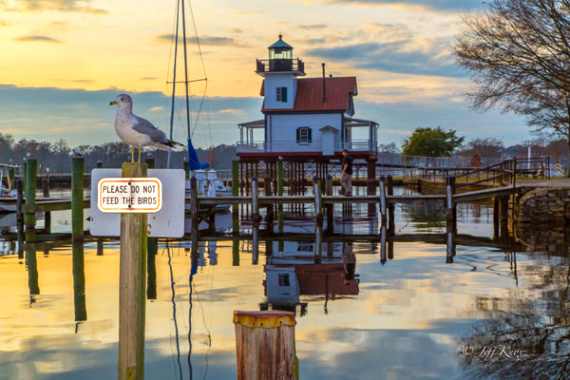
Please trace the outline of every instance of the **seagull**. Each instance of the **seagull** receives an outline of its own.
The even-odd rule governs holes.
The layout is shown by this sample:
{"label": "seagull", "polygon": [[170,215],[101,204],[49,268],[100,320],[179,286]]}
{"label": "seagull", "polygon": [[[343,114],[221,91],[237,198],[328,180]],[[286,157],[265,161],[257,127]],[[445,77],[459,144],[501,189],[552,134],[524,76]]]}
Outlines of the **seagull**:
{"label": "seagull", "polygon": [[134,148],[137,147],[139,156],[138,162],[140,164],[141,146],[153,146],[163,150],[169,151],[178,146],[184,146],[183,144],[167,139],[166,134],[162,131],[155,127],[152,123],[145,119],[137,116],[132,113],[132,108],[133,104],[132,99],[128,94],[119,94],[115,100],[110,102],[110,106],[114,105],[118,106],[115,118],[115,130],[120,139],[127,144],[131,146],[131,163],[134,163]]}

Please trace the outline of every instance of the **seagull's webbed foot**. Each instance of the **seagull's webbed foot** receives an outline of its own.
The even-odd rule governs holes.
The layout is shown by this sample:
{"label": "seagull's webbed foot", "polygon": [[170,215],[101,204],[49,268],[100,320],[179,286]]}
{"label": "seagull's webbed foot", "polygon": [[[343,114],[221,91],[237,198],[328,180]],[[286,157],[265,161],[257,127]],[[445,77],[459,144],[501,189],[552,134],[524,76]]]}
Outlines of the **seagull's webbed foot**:
{"label": "seagull's webbed foot", "polygon": [[131,146],[131,163],[134,163],[135,162],[134,157],[134,146]]}

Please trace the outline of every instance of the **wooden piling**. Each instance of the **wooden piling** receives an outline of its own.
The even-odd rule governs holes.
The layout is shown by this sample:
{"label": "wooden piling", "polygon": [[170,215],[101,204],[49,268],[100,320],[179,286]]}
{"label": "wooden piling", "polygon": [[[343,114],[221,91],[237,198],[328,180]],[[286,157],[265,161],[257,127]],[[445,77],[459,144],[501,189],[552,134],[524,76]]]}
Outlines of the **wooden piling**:
{"label": "wooden piling", "polygon": [[18,241],[19,247],[22,247],[25,235],[24,226],[24,221],[23,198],[24,200],[23,191],[23,181],[20,179],[16,179],[16,201],[17,223]]}
{"label": "wooden piling", "polygon": [[28,279],[29,295],[40,295],[39,278],[37,263],[37,258],[36,254],[37,250],[36,244],[26,242],[25,255],[26,263],[28,274]]}
{"label": "wooden piling", "polygon": [[254,176],[251,181],[251,185],[252,207],[252,219],[254,226],[259,224],[260,219],[259,210],[259,199],[258,184],[258,180],[256,176]]}
{"label": "wooden piling", "polygon": [[234,239],[232,243],[232,266],[239,266],[240,264],[240,253],[239,246],[240,240],[238,239]]}
{"label": "wooden piling", "polygon": [[507,239],[509,234],[508,229],[508,220],[509,196],[500,197],[500,234],[502,239]]}
{"label": "wooden piling", "polygon": [[[277,196],[283,196],[284,191],[283,170],[283,160],[278,160],[276,164],[277,184]],[[278,230],[281,234],[283,232],[284,224],[283,205],[278,205]]]}
{"label": "wooden piling", "polygon": [[[266,210],[266,218],[267,226],[266,230],[272,233],[273,233],[274,228],[274,205],[272,204],[268,204]],[[264,179],[264,195],[267,196],[272,196],[271,179],[267,174]]]}
{"label": "wooden piling", "polygon": [[448,177],[446,181],[447,182],[446,187],[446,212],[447,230],[453,230],[456,222],[454,212],[454,203],[453,196],[455,192],[455,177]]}
{"label": "wooden piling", "polygon": [[43,197],[45,198],[49,198],[50,197],[49,186],[49,181],[48,177],[44,177],[41,181]]}
{"label": "wooden piling", "polygon": [[[239,161],[233,159],[232,164],[232,196],[239,196],[239,186],[240,188],[239,179]],[[232,206],[233,235],[239,234],[240,227],[239,224],[239,207],[241,206],[237,204]]]}
{"label": "wooden piling", "polygon": [[[51,233],[51,212],[46,211],[44,214],[44,233],[49,234]],[[49,186],[49,177],[44,177],[41,182],[42,186],[42,190],[43,196],[44,198],[48,198],[50,197]]]}
{"label": "wooden piling", "polygon": [[499,206],[499,199],[500,198],[497,197],[493,198],[493,238],[495,239],[499,239],[500,218],[500,214],[501,210]]}
{"label": "wooden piling", "polygon": [[387,244],[387,235],[386,226],[384,223],[381,227],[381,256],[380,254],[381,260],[381,264],[384,265],[387,260],[386,258]]}
{"label": "wooden piling", "polygon": [[385,177],[381,175],[380,180],[380,205],[381,221],[381,225],[386,225],[387,218],[386,199],[386,191],[385,186],[386,188]]}
{"label": "wooden piling", "polygon": [[[393,203],[389,203],[388,208],[388,234],[391,236],[395,234],[395,206]],[[394,190],[393,179],[392,175],[388,175],[387,178],[387,195],[389,196],[393,196],[394,194]]]}
{"label": "wooden piling", "polygon": [[10,167],[9,169],[8,167],[8,179],[10,186],[9,188],[10,190],[15,188],[15,169],[14,167]]}
{"label": "wooden piling", "polygon": [[[327,222],[327,231],[332,232],[334,227],[334,204],[330,204],[326,206]],[[332,196],[333,192],[333,188],[332,175],[328,174],[326,178],[325,194],[328,196]]]}
{"label": "wooden piling", "polygon": [[323,207],[322,198],[321,185],[321,181],[316,175],[313,179],[313,186],[315,201],[315,207],[316,219],[317,225],[318,225],[322,226],[323,220]]}
{"label": "wooden piling", "polygon": [[273,310],[274,311],[256,311],[252,312],[234,311],[233,321],[235,325],[237,362],[237,376],[238,380],[253,379],[299,379],[298,361],[296,357],[295,342],[295,313],[290,312]]}
{"label": "wooden piling", "polygon": [[25,192],[24,218],[25,226],[25,238],[26,242],[31,242],[36,240],[36,235],[35,226],[36,220],[35,216],[36,206],[36,195],[37,173],[37,159],[29,158],[26,165]]}
{"label": "wooden piling", "polygon": [[[147,299],[152,300],[156,300],[157,296],[156,273],[156,257],[158,249],[158,239],[153,237],[147,237]],[[154,157],[150,154],[145,160],[148,169],[154,169],[156,163]]]}
{"label": "wooden piling", "polygon": [[[144,347],[145,325],[145,288],[147,240],[147,214],[141,213],[121,214],[120,278],[119,333],[118,380],[131,379],[144,379]],[[129,163],[124,163],[122,167],[122,178],[147,177],[147,164]]]}
{"label": "wooden piling", "polygon": [[83,239],[84,229],[84,198],[83,194],[84,188],[84,157],[72,157],[71,168],[71,198],[72,226],[72,240],[77,241]]}
{"label": "wooden piling", "polygon": [[259,226],[254,223],[254,226],[252,230],[252,262],[253,266],[258,264],[259,254]]}
{"label": "wooden piling", "polygon": [[446,248],[446,263],[453,263],[453,257],[455,256],[456,252],[455,234],[454,231],[449,231],[448,229],[447,233]]}
{"label": "wooden piling", "polygon": [[192,226],[192,229],[198,229],[198,198],[197,181],[195,177],[190,178],[190,210]]}
{"label": "wooden piling", "polygon": [[87,318],[85,284],[84,255],[84,247],[82,243],[76,243],[73,244],[72,251],[72,265],[73,279],[74,301],[75,321],[78,322],[87,320]]}

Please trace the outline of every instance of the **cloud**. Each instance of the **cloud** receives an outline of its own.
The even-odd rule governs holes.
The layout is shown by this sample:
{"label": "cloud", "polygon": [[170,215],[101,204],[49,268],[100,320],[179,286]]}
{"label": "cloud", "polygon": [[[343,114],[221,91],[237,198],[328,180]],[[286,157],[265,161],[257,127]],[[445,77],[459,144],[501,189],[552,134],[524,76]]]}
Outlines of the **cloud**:
{"label": "cloud", "polygon": [[322,2],[347,5],[366,5],[370,6],[375,5],[389,5],[410,6],[414,6],[424,9],[440,11],[472,11],[481,8],[483,1],[479,0],[297,0],[303,2]]}
{"label": "cloud", "polygon": [[298,27],[296,28],[308,30],[324,29],[328,27],[328,25],[324,24],[300,24],[296,26]]}
{"label": "cloud", "polygon": [[30,35],[28,36],[24,36],[15,38],[16,41],[23,42],[41,42],[56,43],[60,43],[63,41],[48,36],[38,35]]}
{"label": "cloud", "polygon": [[243,110],[235,109],[223,109],[219,111],[218,112],[218,113],[227,114],[243,114],[244,112]]}
{"label": "cloud", "polygon": [[468,73],[454,63],[452,51],[449,47],[452,43],[446,39],[423,40],[421,45],[417,40],[408,39],[394,42],[370,42],[358,43],[337,47],[318,48],[307,51],[308,55],[330,60],[334,62],[345,62],[350,58],[356,68],[362,69],[386,71],[396,73],[435,76],[458,77],[468,77]]}
{"label": "cloud", "polygon": [[233,27],[228,30],[230,33],[234,33],[239,34],[243,33],[243,30],[241,28]]}
{"label": "cloud", "polygon": [[104,14],[109,13],[105,10],[91,7],[91,0],[20,0],[17,6],[10,6],[0,1],[0,6],[9,11],[30,12],[54,11],[67,12],[77,12],[99,14]]}
{"label": "cloud", "polygon": [[[129,92],[124,89],[113,89],[94,91],[71,89],[19,87],[12,85],[0,85],[0,132],[13,134],[16,139],[24,138],[33,138],[37,140],[55,141],[62,137],[66,139],[71,147],[86,144],[94,145],[118,140],[113,130],[109,125],[113,125],[116,109],[109,106],[109,102],[115,98],[117,94]],[[239,138],[238,122],[259,119],[262,99],[258,97],[243,97],[237,98],[209,97],[207,108],[212,115],[201,115],[194,140],[196,147],[207,147],[213,144],[234,144]],[[170,117],[170,96],[159,92],[130,93],[134,102],[134,113],[149,120],[160,129],[167,130]],[[182,140],[186,140],[183,106],[185,100],[181,97],[177,99],[174,132],[174,137]],[[190,100],[192,104],[198,105],[201,99],[193,96]],[[208,118],[210,122],[212,141],[208,127]],[[197,119],[194,112],[192,121]]]}
{"label": "cloud", "polygon": [[[229,37],[225,37],[206,35],[204,35],[199,37],[199,41],[201,45],[205,45],[220,46],[226,45],[241,46],[234,38]],[[174,40],[174,35],[170,34],[162,34],[156,37],[160,41],[170,42]],[[198,40],[196,37],[187,37],[187,43],[196,43]],[[179,43],[183,42],[181,36],[179,36]]]}

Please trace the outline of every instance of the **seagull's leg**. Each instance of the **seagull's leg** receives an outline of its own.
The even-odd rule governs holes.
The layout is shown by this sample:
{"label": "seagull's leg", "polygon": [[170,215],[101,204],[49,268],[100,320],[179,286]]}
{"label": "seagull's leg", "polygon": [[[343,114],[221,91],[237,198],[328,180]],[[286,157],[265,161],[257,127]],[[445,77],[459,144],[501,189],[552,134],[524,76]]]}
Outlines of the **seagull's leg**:
{"label": "seagull's leg", "polygon": [[138,163],[142,162],[141,161],[141,147],[139,147],[138,150]]}
{"label": "seagull's leg", "polygon": [[131,146],[131,163],[132,163],[136,162],[134,160],[134,146]]}

